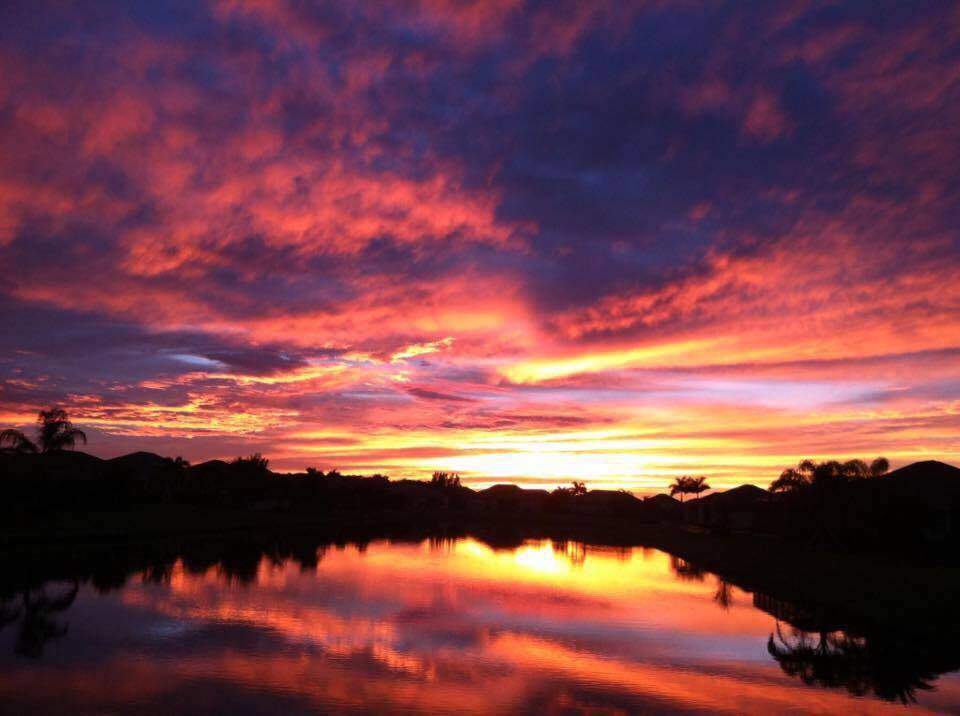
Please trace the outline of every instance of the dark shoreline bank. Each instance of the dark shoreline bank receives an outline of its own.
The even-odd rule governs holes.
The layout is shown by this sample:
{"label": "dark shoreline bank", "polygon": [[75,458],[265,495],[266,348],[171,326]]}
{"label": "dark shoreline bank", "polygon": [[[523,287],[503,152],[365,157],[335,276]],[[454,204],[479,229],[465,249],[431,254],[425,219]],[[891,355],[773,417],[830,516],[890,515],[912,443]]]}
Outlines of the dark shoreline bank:
{"label": "dark shoreline bank", "polygon": [[7,500],[0,508],[0,557],[13,571],[0,583],[28,589],[45,579],[42,562],[50,557],[63,578],[71,579],[71,565],[82,565],[93,576],[104,564],[117,580],[148,569],[162,575],[180,552],[216,557],[216,544],[227,544],[226,559],[238,559],[244,570],[262,556],[285,554],[309,561],[323,545],[365,544],[378,539],[417,541],[473,536],[495,548],[513,549],[527,539],[661,549],[675,557],[677,574],[697,580],[704,571],[767,600],[758,606],[779,618],[794,609],[808,623],[861,633],[890,630],[937,643],[960,632],[955,616],[960,610],[960,469],[939,462],[920,462],[870,480],[835,479],[788,494],[772,494],[749,484],[683,504],[664,494],[642,500],[624,491],[588,490],[581,484],[551,492],[504,484],[474,492],[453,476],[439,472],[431,483],[310,470],[300,474],[272,473],[258,456],[229,463],[214,461],[193,466],[144,452],[105,461],[80,452],[62,451],[35,455],[6,455],[0,464]]}

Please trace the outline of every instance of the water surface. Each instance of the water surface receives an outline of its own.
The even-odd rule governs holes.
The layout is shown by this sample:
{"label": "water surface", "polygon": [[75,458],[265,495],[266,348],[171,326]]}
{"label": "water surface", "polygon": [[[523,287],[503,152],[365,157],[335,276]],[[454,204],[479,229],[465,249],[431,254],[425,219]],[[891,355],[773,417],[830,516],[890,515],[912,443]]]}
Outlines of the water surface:
{"label": "water surface", "polygon": [[744,590],[656,549],[599,547],[570,542],[530,541],[505,550],[469,538],[405,543],[379,541],[364,545],[272,547],[221,545],[65,562],[45,575],[41,559],[31,580],[5,586],[0,599],[0,706],[8,713],[82,713],[298,713],[363,711],[427,713],[595,712],[696,713],[939,713],[960,711],[960,677],[950,672],[949,646],[903,645],[882,635],[845,632],[822,613]]}

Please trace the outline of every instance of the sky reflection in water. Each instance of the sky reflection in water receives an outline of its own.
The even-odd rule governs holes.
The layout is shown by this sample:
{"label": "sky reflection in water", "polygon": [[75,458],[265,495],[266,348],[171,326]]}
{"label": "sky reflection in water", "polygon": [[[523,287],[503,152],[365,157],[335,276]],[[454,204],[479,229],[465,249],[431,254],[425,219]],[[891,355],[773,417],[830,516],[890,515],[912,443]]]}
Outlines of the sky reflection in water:
{"label": "sky reflection in water", "polygon": [[[605,710],[614,711],[769,713],[903,712],[903,703],[878,698],[862,667],[864,640],[835,633],[825,640],[773,617],[769,599],[745,592],[655,549],[591,547],[576,543],[530,541],[515,549],[496,550],[474,539],[320,548],[319,560],[260,557],[209,564],[187,556],[166,567],[139,572],[114,590],[83,583],[55,582],[4,601],[0,634],[0,704],[13,714],[63,711],[156,713],[189,711],[243,713],[338,711],[488,712]],[[910,689],[912,714],[960,709],[960,680],[956,673],[918,681],[935,687]],[[805,662],[791,675],[785,672],[803,656],[842,652],[848,657],[840,668],[830,659],[829,674],[840,682],[836,688],[824,688],[822,663],[814,687],[803,682]],[[779,628],[776,645],[795,648],[783,670],[768,651],[767,641]]]}

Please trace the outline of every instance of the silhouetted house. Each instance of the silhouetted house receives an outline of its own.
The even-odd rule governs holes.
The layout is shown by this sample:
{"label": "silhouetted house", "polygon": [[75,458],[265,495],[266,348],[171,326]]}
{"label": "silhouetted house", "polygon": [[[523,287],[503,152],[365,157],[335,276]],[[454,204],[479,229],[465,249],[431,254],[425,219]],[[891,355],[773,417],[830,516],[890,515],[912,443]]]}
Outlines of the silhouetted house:
{"label": "silhouetted house", "polygon": [[204,502],[228,506],[252,505],[276,497],[268,493],[269,489],[279,485],[271,485],[273,473],[247,465],[239,465],[218,460],[211,460],[192,467],[187,470],[187,488],[190,494]]}
{"label": "silhouetted house", "polygon": [[542,512],[545,508],[551,495],[544,489],[525,489],[513,484],[498,484],[480,491],[479,495],[484,502],[488,509],[498,511],[527,511],[537,513]]}
{"label": "silhouetted house", "polygon": [[644,522],[651,522],[655,523],[666,522],[678,522],[682,520],[683,516],[683,512],[681,503],[671,496],[664,494],[659,494],[654,496],[644,499],[641,508],[638,513]]}
{"label": "silhouetted house", "polygon": [[798,532],[812,543],[833,549],[856,550],[894,549],[910,550],[923,549],[950,549],[960,544],[960,469],[937,461],[925,461],[911,464],[878,478],[821,484],[784,499],[784,529],[792,522],[801,526]]}
{"label": "silhouetted house", "polygon": [[711,529],[742,531],[754,530],[761,523],[763,510],[769,503],[769,493],[761,488],[747,484],[722,492],[717,492],[702,498],[693,500],[683,506],[684,520],[688,525]]}
{"label": "silhouetted house", "polygon": [[4,477],[12,479],[59,481],[90,482],[100,480],[105,476],[105,461],[83,452],[71,450],[67,451],[57,451],[39,454],[17,454],[0,456],[0,468]]}
{"label": "silhouetted house", "polygon": [[392,490],[393,486],[386,477],[382,476],[365,477],[357,475],[328,475],[323,481],[325,490],[324,497],[330,507],[341,509],[372,509],[389,507],[394,498]]}
{"label": "silhouetted house", "polygon": [[462,497],[461,490],[452,488],[442,489],[420,480],[401,480],[390,484],[388,502],[389,506],[406,512],[432,512],[458,506],[458,497]]}
{"label": "silhouetted house", "polygon": [[578,514],[597,515],[614,515],[625,516],[636,513],[643,503],[628,492],[616,490],[591,490],[570,500],[570,510]]}
{"label": "silhouetted house", "polygon": [[231,471],[229,464],[221,460],[211,460],[190,467],[187,471],[187,483],[190,494],[202,500],[214,500],[229,484]]}
{"label": "silhouetted house", "polygon": [[152,453],[142,451],[107,460],[107,469],[111,477],[128,496],[134,500],[169,502],[175,499],[184,489],[185,475],[171,460]]}
{"label": "silhouetted house", "polygon": [[98,507],[108,507],[124,498],[107,478],[106,461],[79,451],[57,451],[40,454],[8,455],[0,459],[0,474],[3,478],[4,498],[18,505],[18,509],[62,509]]}
{"label": "silhouetted house", "polygon": [[896,470],[877,480],[870,481],[879,493],[874,501],[882,501],[886,506],[883,530],[899,532],[925,543],[934,544],[960,541],[960,469],[939,461],[921,461]]}

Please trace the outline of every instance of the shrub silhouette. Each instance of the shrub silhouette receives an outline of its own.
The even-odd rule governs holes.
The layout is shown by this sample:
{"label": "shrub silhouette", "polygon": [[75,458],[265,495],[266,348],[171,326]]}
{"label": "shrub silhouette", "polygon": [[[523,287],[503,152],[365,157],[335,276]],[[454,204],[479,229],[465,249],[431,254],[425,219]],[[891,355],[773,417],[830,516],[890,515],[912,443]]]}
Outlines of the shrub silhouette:
{"label": "shrub silhouette", "polygon": [[246,457],[238,457],[233,460],[231,464],[240,467],[248,468],[260,472],[268,472],[269,460],[263,456],[258,452]]}
{"label": "shrub silhouette", "polygon": [[587,494],[586,482],[572,481],[572,487],[558,487],[553,490],[552,494],[561,497],[579,497]]}
{"label": "shrub silhouette", "polygon": [[431,485],[442,488],[456,488],[461,486],[460,476],[456,473],[451,473],[440,471],[435,471],[432,476],[430,483]]}

